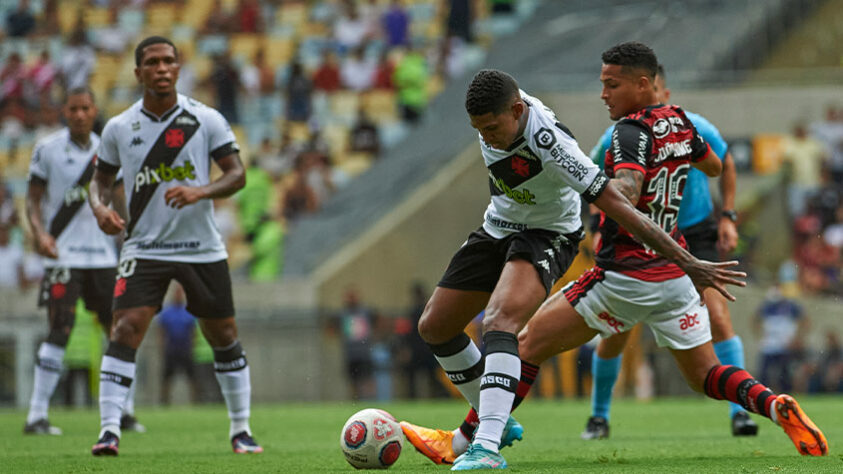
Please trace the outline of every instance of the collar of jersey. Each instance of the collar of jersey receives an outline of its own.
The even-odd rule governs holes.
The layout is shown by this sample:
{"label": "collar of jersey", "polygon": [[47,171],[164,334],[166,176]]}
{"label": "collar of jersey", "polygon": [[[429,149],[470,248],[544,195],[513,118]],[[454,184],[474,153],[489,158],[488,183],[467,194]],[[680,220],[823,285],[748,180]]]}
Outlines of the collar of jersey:
{"label": "collar of jersey", "polygon": [[173,115],[181,107],[177,101],[174,106],[159,117],[153,113],[147,110],[142,106],[140,110],[143,115],[147,116],[151,120],[155,122],[163,122]]}

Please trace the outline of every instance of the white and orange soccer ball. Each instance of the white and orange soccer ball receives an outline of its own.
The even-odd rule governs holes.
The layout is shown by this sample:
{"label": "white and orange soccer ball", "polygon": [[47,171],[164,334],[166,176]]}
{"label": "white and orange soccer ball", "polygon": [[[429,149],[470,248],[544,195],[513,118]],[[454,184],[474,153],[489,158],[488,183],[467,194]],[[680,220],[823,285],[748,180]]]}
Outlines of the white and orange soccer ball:
{"label": "white and orange soccer ball", "polygon": [[384,410],[369,408],[353,414],[344,425],[341,433],[340,444],[346,459],[352,466],[358,469],[386,469],[397,461],[404,443],[404,437],[401,427],[394,417]]}

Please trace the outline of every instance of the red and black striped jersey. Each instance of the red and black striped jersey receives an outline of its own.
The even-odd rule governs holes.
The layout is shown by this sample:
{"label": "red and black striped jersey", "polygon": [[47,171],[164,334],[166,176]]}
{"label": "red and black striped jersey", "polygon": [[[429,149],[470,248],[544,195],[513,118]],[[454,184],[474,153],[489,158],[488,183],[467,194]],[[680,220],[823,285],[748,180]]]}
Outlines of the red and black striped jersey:
{"label": "red and black striped jersey", "polygon": [[[684,240],[676,225],[685,182],[692,161],[702,160],[710,148],[697,132],[692,123],[678,106],[660,104],[645,108],[618,121],[613,130],[611,147],[606,151],[605,172],[611,179],[619,169],[632,169],[644,174],[640,197],[635,207],[654,221],[682,247],[687,248]],[[602,237],[596,258],[598,266],[646,281],[663,281],[684,275],[681,269],[661,256],[634,237],[630,232],[602,213],[600,227]]]}

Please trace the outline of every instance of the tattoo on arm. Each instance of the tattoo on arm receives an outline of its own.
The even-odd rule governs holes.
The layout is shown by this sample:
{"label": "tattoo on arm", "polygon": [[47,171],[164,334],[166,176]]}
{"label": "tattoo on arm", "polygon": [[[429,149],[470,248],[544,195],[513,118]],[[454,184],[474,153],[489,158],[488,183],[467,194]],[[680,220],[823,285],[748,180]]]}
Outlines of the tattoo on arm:
{"label": "tattoo on arm", "polygon": [[644,178],[644,174],[639,171],[628,169],[620,169],[615,172],[615,177],[612,181],[617,188],[631,203],[634,207],[636,205],[640,197]]}

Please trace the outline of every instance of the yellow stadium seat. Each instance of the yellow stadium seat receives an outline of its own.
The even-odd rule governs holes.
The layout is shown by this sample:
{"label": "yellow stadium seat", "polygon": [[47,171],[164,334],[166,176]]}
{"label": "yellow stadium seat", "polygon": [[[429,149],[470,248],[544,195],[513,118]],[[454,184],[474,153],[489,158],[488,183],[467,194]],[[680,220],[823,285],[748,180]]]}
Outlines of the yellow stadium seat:
{"label": "yellow stadium seat", "polygon": [[341,162],[337,164],[337,168],[348,175],[350,177],[354,177],[366,171],[372,165],[372,159],[370,155],[366,153],[354,153],[352,154],[348,154]]}
{"label": "yellow stadium seat", "polygon": [[59,3],[58,9],[58,17],[60,29],[63,34],[67,34],[71,32],[81,11],[80,5],[76,2],[66,2]]}
{"label": "yellow stadium seat", "polygon": [[257,50],[264,46],[264,40],[262,35],[249,33],[242,33],[240,34],[234,34],[229,37],[229,49],[233,57],[240,56],[243,60],[251,61]]}
{"label": "yellow stadium seat", "polygon": [[349,138],[349,129],[343,126],[335,125],[327,125],[322,131],[322,136],[327,142],[329,146],[331,156],[338,162],[345,159],[347,153]]}
{"label": "yellow stadium seat", "polygon": [[308,124],[305,122],[296,122],[286,121],[282,128],[288,132],[291,138],[295,142],[303,142],[307,141],[310,135],[310,130]]}
{"label": "yellow stadium seat", "polygon": [[83,10],[83,15],[86,26],[95,28],[108,26],[110,24],[109,13],[106,8],[86,8]]}
{"label": "yellow stadium seat", "polygon": [[266,40],[265,54],[267,63],[272,67],[276,68],[289,62],[294,54],[295,45],[293,41],[285,38],[270,38]]}
{"label": "yellow stadium seat", "polygon": [[338,91],[330,96],[330,106],[332,114],[336,117],[349,123],[353,121],[356,116],[359,102],[359,97],[356,92],[348,91]]}
{"label": "yellow stadium seat", "polygon": [[395,92],[387,90],[374,90],[362,95],[361,100],[361,105],[370,119],[379,124],[398,121]]}
{"label": "yellow stadium seat", "polygon": [[181,16],[178,6],[173,4],[159,3],[155,3],[150,5],[146,8],[147,26],[152,29],[159,32],[159,34],[166,34]]}

